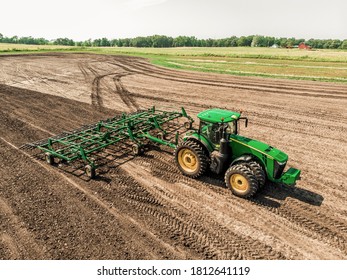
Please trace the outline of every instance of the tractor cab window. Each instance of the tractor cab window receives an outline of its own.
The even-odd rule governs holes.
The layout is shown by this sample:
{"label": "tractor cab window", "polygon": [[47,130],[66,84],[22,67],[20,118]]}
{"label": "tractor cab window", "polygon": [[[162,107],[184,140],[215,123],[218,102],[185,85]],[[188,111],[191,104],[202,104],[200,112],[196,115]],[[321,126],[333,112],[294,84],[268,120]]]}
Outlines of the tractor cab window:
{"label": "tractor cab window", "polygon": [[212,141],[214,133],[215,132],[217,128],[215,123],[209,123],[201,121],[200,124],[200,128],[201,134]]}
{"label": "tractor cab window", "polygon": [[213,143],[217,145],[225,132],[226,134],[227,139],[229,138],[230,134],[234,132],[234,127],[230,127],[229,123],[209,123],[201,121],[200,126],[200,130],[202,135],[203,135]]}

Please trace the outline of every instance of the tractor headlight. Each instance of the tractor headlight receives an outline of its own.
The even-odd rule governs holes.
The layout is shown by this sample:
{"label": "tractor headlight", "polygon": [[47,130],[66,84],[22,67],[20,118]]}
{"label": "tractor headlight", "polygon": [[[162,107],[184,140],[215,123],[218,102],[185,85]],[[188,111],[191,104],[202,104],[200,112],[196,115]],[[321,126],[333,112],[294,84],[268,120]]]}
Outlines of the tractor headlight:
{"label": "tractor headlight", "polygon": [[281,176],[285,167],[287,162],[286,161],[282,162],[279,162],[275,160],[274,163],[274,177],[275,179],[279,179]]}

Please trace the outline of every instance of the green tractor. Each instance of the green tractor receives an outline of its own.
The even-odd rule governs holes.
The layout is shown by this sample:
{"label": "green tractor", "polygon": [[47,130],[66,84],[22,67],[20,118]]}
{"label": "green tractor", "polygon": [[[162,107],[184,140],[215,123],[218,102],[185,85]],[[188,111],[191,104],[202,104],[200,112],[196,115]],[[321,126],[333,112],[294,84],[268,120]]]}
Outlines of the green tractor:
{"label": "green tractor", "polygon": [[197,116],[200,121],[199,128],[188,131],[183,138],[183,142],[178,145],[175,150],[176,163],[183,174],[192,178],[196,178],[204,174],[208,169],[217,174],[224,174],[224,179],[226,184],[235,195],[246,198],[253,196],[258,190],[264,186],[266,180],[277,183],[282,183],[288,185],[293,185],[299,179],[300,171],[294,168],[290,168],[285,172],[283,172],[287,162],[288,156],[280,150],[259,141],[244,137],[238,134],[240,120],[244,120],[246,128],[249,120],[245,117],[241,117],[240,113],[219,109],[211,109],[201,112]]}
{"label": "green tractor", "polygon": [[[175,155],[177,164],[182,173],[192,178],[196,178],[204,174],[208,169],[217,174],[224,174],[225,182],[235,195],[247,198],[252,196],[265,184],[266,180],[289,185],[294,184],[300,175],[300,170],[289,168],[285,173],[284,171],[288,158],[286,154],[264,143],[238,135],[239,121],[244,120],[247,127],[248,120],[239,113],[220,109],[211,109],[201,112],[197,116],[200,120],[199,129],[192,129],[193,119],[188,115],[182,106],[181,112],[160,110],[153,107],[147,110],[143,110],[129,114],[124,113],[118,116],[89,125],[45,139],[23,145],[22,148],[33,149],[39,149],[44,153],[47,163],[54,165],[56,161],[67,164],[76,161],[85,164],[85,174],[92,180],[96,175],[96,168],[101,165],[96,158],[99,152],[104,150],[110,146],[125,142],[131,145],[133,155],[139,155],[143,153],[146,143],[155,143],[175,149]],[[183,141],[179,143],[179,131],[177,130],[173,141],[166,135],[170,133],[163,128],[171,122],[180,123],[181,117],[188,121],[184,125],[188,130],[183,137]]]}

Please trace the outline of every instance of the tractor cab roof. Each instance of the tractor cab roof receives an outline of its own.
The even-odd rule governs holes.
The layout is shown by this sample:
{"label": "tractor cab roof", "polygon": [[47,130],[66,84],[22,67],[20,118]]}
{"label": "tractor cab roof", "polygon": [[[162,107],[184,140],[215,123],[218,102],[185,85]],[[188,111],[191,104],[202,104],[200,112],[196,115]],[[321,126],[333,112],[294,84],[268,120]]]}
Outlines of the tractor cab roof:
{"label": "tractor cab roof", "polygon": [[197,116],[200,120],[211,123],[219,123],[223,122],[226,123],[231,122],[240,118],[241,114],[241,113],[234,112],[232,111],[215,108],[211,109],[210,109],[200,112]]}

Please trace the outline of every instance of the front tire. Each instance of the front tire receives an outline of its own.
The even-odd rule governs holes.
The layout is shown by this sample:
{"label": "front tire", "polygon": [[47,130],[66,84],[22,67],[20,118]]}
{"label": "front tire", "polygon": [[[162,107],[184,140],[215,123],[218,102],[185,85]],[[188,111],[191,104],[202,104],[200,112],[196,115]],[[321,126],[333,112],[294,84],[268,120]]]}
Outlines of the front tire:
{"label": "front tire", "polygon": [[261,165],[258,162],[254,161],[250,161],[252,162],[248,162],[247,165],[253,172],[253,173],[257,179],[259,186],[259,188],[263,188],[265,184],[266,180],[266,177],[265,172]]}
{"label": "front tire", "polygon": [[239,197],[248,198],[253,196],[257,192],[259,184],[256,177],[251,169],[247,165],[243,164],[238,164],[233,166],[232,166],[226,171],[225,176],[225,182],[227,186],[231,189],[232,193]]}
{"label": "front tire", "polygon": [[181,172],[185,175],[192,178],[196,178],[202,176],[206,172],[208,163],[208,159],[202,147],[199,143],[188,140],[177,146],[175,153],[175,157],[177,165]]}

